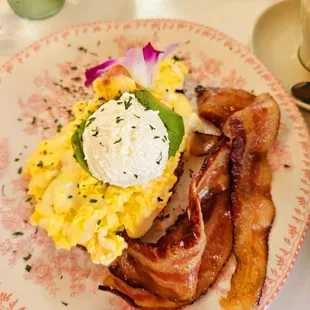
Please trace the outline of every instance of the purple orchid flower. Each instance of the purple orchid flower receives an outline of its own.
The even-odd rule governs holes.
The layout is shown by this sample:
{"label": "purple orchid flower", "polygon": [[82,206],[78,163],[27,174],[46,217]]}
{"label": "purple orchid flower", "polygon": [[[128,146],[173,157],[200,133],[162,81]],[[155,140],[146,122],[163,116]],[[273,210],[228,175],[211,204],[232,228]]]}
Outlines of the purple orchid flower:
{"label": "purple orchid flower", "polygon": [[178,45],[178,43],[174,43],[170,45],[163,51],[159,51],[154,49],[150,42],[144,48],[139,47],[133,48],[128,50],[123,58],[117,59],[112,59],[108,60],[97,66],[86,70],[85,74],[86,78],[85,85],[87,88],[97,78],[112,67],[116,65],[122,65],[130,74],[133,80],[140,85],[146,88],[151,88],[153,75],[157,68],[160,61],[168,56]]}

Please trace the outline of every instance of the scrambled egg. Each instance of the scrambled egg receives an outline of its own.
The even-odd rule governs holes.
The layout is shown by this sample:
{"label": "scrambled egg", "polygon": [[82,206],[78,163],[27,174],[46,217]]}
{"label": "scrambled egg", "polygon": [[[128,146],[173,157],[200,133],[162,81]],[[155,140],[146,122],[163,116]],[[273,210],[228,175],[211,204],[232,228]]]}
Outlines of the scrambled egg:
{"label": "scrambled egg", "polygon": [[77,102],[73,107],[74,120],[62,128],[61,132],[56,134],[55,138],[41,142],[37,150],[27,161],[25,172],[30,178],[29,193],[34,196],[36,202],[35,211],[31,218],[31,224],[43,227],[54,241],[57,248],[70,249],[78,244],[84,246],[90,254],[93,262],[108,265],[128,246],[119,233],[125,230],[130,237],[135,238],[141,237],[148,229],[156,216],[166,205],[171,195],[171,191],[177,179],[174,173],[186,144],[186,137],[190,128],[190,120],[196,117],[192,107],[183,94],[175,93],[176,89],[183,83],[187,70],[182,64],[171,59],[167,59],[161,62],[158,72],[155,77],[154,94],[161,99],[166,98],[165,103],[183,116],[186,129],[186,133],[179,150],[176,155],[170,158],[165,169],[160,177],[141,185],[124,188],[104,184],[83,170],[80,165],[76,162],[71,145],[71,137],[80,123],[84,120],[104,102],[102,98],[111,99],[125,91],[132,92],[136,90],[136,84],[128,75],[123,73],[104,76],[96,80],[93,85],[95,93],[94,100]]}

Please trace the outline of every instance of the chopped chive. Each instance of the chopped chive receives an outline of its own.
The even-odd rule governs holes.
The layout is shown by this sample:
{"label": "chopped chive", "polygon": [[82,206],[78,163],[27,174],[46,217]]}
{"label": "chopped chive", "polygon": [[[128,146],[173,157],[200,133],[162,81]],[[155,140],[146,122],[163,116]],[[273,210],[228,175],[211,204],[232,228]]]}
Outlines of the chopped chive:
{"label": "chopped chive", "polygon": [[17,162],[21,159],[17,158],[14,158],[16,159],[13,161]]}
{"label": "chopped chive", "polygon": [[2,192],[2,196],[6,196],[4,191],[5,187],[5,185],[2,185],[1,192]]}
{"label": "chopped chive", "polygon": [[124,101],[125,110],[126,110],[132,105],[131,101],[133,98],[134,97],[129,97],[128,101]]}
{"label": "chopped chive", "polygon": [[25,268],[26,271],[29,272],[31,271],[32,267],[31,266],[27,264]]}
{"label": "chopped chive", "polygon": [[15,232],[11,235],[18,236],[24,235],[24,233],[19,231],[17,232]]}
{"label": "chopped chive", "polygon": [[120,139],[114,142],[114,144],[116,144],[120,142],[121,142],[122,138],[120,138]]}
{"label": "chopped chive", "polygon": [[66,306],[68,306],[68,303],[66,302],[61,301],[62,304]]}
{"label": "chopped chive", "polygon": [[157,201],[160,202],[164,201],[163,200],[161,197],[157,197]]}
{"label": "chopped chive", "polygon": [[74,196],[70,195],[69,194],[68,199],[70,199]]}
{"label": "chopped chive", "polygon": [[18,170],[18,174],[21,174],[23,169],[22,168],[21,166]]}
{"label": "chopped chive", "polygon": [[92,203],[96,203],[97,201],[97,199],[90,199],[91,204]]}
{"label": "chopped chive", "polygon": [[153,126],[149,124],[149,125],[151,129],[151,130],[155,130],[155,126],[154,128]]}
{"label": "chopped chive", "polygon": [[125,170],[124,172],[123,170],[123,174],[126,174]]}
{"label": "chopped chive", "polygon": [[97,129],[94,134],[91,136],[97,137],[99,133],[99,131]]}
{"label": "chopped chive", "polygon": [[28,202],[32,200],[32,197],[30,197],[26,199],[25,202]]}
{"label": "chopped chive", "polygon": [[139,116],[135,114],[134,115],[135,117],[139,119],[140,119],[140,116]]}
{"label": "chopped chive", "polygon": [[37,118],[34,116],[32,120],[31,124],[36,124],[37,122]]}
{"label": "chopped chive", "polygon": [[61,275],[60,279],[62,280],[63,279],[63,275]]}
{"label": "chopped chive", "polygon": [[81,46],[81,47],[78,48],[79,51],[83,51],[83,52],[87,53],[87,49]]}
{"label": "chopped chive", "polygon": [[159,156],[161,157],[155,162],[159,165],[162,159],[162,153],[161,151]]}
{"label": "chopped chive", "polygon": [[122,119],[118,116],[116,119],[116,123],[118,123],[124,120],[125,119]]}
{"label": "chopped chive", "polygon": [[181,61],[185,59],[183,58],[181,58],[176,55],[175,55],[171,58],[175,61]]}
{"label": "chopped chive", "polygon": [[136,126],[133,126],[130,128],[135,129],[136,129]]}
{"label": "chopped chive", "polygon": [[22,258],[26,261],[28,261],[32,256],[29,252],[28,256]]}
{"label": "chopped chive", "polygon": [[100,225],[101,224],[101,220],[100,218],[97,222],[97,225]]}
{"label": "chopped chive", "polygon": [[43,168],[41,167],[43,167],[43,163],[41,159],[37,165],[37,167]]}
{"label": "chopped chive", "polygon": [[158,136],[154,136],[154,140],[155,139],[161,138]]}
{"label": "chopped chive", "polygon": [[135,173],[134,175],[137,180],[138,176],[137,173],[136,175]]}
{"label": "chopped chive", "polygon": [[63,126],[60,124],[58,124],[57,127],[57,132],[60,132]]}

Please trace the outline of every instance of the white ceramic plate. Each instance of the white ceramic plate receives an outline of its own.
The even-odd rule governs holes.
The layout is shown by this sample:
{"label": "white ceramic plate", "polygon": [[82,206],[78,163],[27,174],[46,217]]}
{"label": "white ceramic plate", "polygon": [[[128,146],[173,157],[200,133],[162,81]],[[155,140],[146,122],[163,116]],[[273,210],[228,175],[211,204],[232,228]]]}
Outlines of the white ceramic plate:
{"label": "white ceramic plate", "polygon": [[[0,309],[20,310],[91,309],[95,310],[130,309],[126,304],[116,297],[97,290],[97,286],[106,273],[106,268],[91,263],[87,254],[78,249],[70,251],[56,251],[52,243],[43,230],[38,230],[27,223],[32,210],[26,194],[27,183],[19,172],[25,161],[41,139],[53,136],[59,124],[66,122],[68,115],[67,109],[77,100],[84,96],[83,80],[80,80],[86,67],[110,56],[116,57],[122,55],[129,47],[145,45],[150,40],[159,50],[173,41],[181,42],[177,55],[184,58],[191,70],[191,78],[201,85],[241,88],[257,93],[270,92],[280,104],[282,115],[279,137],[268,158],[273,172],[272,193],[277,212],[269,241],[270,249],[267,276],[259,309],[265,309],[279,292],[294,263],[309,223],[309,199],[310,171],[309,134],[300,113],[283,88],[257,59],[245,48],[237,42],[224,34],[204,26],[184,21],[170,20],[132,20],[94,23],[75,26],[46,37],[22,51],[3,65],[0,69],[0,188]],[[229,264],[214,288],[200,301],[188,309],[219,309],[218,297],[226,292],[231,269]],[[18,231],[23,235],[12,235]]]}

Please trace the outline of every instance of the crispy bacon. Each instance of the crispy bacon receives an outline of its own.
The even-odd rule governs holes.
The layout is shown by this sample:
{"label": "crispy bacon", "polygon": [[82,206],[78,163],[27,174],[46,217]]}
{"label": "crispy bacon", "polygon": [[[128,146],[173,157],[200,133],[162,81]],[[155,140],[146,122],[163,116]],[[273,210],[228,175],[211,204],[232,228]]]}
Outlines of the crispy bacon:
{"label": "crispy bacon", "polygon": [[224,126],[228,118],[234,113],[244,108],[253,102],[255,98],[255,96],[245,91],[241,90],[232,89],[226,88],[203,88],[199,87],[201,88],[196,89],[197,96],[197,100],[198,112],[200,116],[211,122],[219,128],[222,129]]}
{"label": "crispy bacon", "polygon": [[155,246],[133,239],[127,237],[128,248],[116,262],[116,267],[111,267],[110,272],[135,287],[141,287],[156,295],[172,300],[176,300],[181,301],[190,299],[195,294],[198,280],[198,274],[205,243],[204,225],[201,210],[200,202],[195,181],[190,184],[188,216],[171,228],[171,232],[167,234],[157,242]]}
{"label": "crispy bacon", "polygon": [[[105,280],[101,289],[110,291],[121,296],[136,307],[147,309],[178,309],[195,301],[209,289],[216,279],[220,271],[228,259],[232,249],[232,227],[230,211],[229,190],[229,175],[228,164],[230,153],[230,148],[225,140],[207,157],[199,173],[191,182],[189,200],[189,217],[184,215],[154,247],[128,238],[128,250],[117,260],[117,264],[109,269],[112,274]],[[196,242],[202,250],[199,254],[199,262],[192,259],[198,250],[195,246]],[[202,236],[197,239],[197,233],[192,233],[193,229],[201,233],[201,229],[204,229],[203,240],[197,243],[198,239],[202,240]],[[199,214],[203,216],[204,223],[198,221],[195,225],[191,221],[200,219]],[[191,261],[195,264],[190,269]],[[200,228],[194,227],[199,223]]]}
{"label": "crispy bacon", "polygon": [[250,105],[241,111],[237,112],[230,117],[224,128],[224,132],[232,141],[232,152],[231,156],[232,164],[231,174],[232,178],[232,199],[234,230],[234,251],[238,264],[231,282],[231,288],[226,298],[222,299],[221,304],[226,309],[236,309],[241,310],[252,309],[259,301],[266,274],[266,270],[268,254],[268,237],[275,213],[275,208],[271,196],[271,175],[266,158],[267,152],[275,141],[279,127],[280,113],[278,105],[268,94],[262,94]]}

